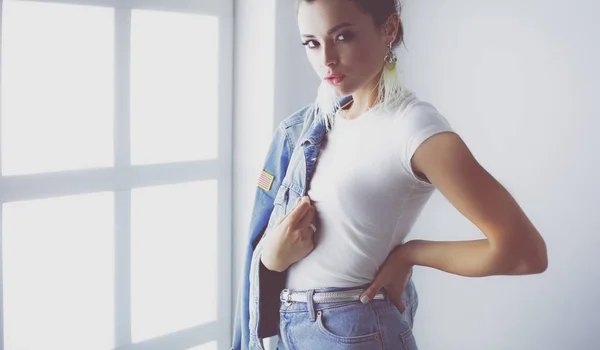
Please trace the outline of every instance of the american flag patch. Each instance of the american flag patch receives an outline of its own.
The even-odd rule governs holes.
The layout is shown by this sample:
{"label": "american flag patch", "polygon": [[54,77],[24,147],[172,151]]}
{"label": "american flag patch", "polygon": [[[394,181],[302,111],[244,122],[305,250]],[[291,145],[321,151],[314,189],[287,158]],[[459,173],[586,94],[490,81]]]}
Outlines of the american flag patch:
{"label": "american flag patch", "polygon": [[263,170],[259,178],[258,182],[258,186],[266,191],[269,191],[271,187],[274,180],[274,176]]}

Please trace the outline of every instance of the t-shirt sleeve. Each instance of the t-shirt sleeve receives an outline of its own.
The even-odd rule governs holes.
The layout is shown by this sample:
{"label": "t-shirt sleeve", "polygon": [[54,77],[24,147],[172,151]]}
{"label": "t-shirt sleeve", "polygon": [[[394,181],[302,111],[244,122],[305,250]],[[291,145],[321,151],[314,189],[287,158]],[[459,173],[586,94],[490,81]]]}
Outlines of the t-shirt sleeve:
{"label": "t-shirt sleeve", "polygon": [[432,104],[420,101],[408,107],[399,120],[400,138],[400,156],[401,164],[405,171],[417,181],[423,184],[430,185],[430,184],[417,178],[411,166],[411,160],[418,147],[425,141],[436,134],[444,132],[452,132],[456,133],[446,118],[440,114]]}

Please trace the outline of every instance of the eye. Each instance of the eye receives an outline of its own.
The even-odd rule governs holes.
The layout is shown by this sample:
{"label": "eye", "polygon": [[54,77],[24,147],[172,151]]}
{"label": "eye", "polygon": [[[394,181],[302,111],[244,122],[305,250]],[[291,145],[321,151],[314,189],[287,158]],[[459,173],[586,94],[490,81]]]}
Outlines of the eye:
{"label": "eye", "polygon": [[320,44],[314,40],[308,40],[304,42],[301,44],[307,47],[313,49],[311,48],[315,48]]}
{"label": "eye", "polygon": [[336,36],[336,41],[347,41],[351,40],[354,36],[351,32],[347,31],[341,33]]}

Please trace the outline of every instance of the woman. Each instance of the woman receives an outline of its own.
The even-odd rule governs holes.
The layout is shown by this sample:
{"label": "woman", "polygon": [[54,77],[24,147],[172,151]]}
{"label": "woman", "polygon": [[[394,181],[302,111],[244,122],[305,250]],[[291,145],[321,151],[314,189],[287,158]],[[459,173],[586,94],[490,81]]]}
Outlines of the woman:
{"label": "woman", "polygon": [[[542,273],[547,267],[546,247],[543,239],[512,197],[474,158],[462,140],[431,104],[421,101],[400,84],[393,49],[402,43],[403,35],[399,6],[394,0],[299,0],[297,9],[299,29],[311,65],[322,80],[316,104],[328,130],[320,145],[316,166],[305,196],[273,226],[265,237],[260,260],[267,270],[288,273],[281,295],[278,349],[418,349],[411,328],[417,304],[417,296],[410,278],[413,265],[427,266],[457,275],[473,277]],[[439,190],[463,215],[481,229],[486,239],[458,242],[404,241],[412,226],[434,189]]]}

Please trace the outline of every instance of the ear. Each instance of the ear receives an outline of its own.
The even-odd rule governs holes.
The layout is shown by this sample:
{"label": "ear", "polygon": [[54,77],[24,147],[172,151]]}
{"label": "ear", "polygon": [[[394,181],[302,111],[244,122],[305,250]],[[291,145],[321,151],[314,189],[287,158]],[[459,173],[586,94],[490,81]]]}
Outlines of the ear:
{"label": "ear", "polygon": [[400,19],[399,15],[396,13],[390,16],[387,21],[383,26],[383,34],[385,37],[387,45],[391,42],[393,42],[398,34],[400,26]]}

